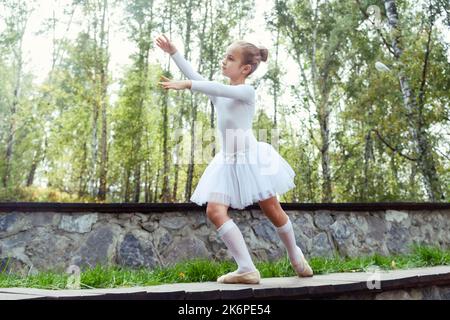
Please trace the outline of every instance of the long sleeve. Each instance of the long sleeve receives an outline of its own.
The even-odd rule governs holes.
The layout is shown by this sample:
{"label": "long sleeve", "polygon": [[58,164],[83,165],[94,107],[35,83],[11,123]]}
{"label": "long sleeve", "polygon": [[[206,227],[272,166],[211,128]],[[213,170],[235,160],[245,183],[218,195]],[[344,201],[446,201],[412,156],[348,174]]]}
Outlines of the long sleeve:
{"label": "long sleeve", "polygon": [[174,54],[171,55],[172,59],[174,60],[176,64],[183,73],[188,79],[195,80],[207,80],[195,71],[189,61],[187,61],[181,53],[177,50]]}
{"label": "long sleeve", "polygon": [[[189,61],[187,61],[181,53],[177,50],[174,54],[170,55],[178,67],[182,72],[188,79],[193,80],[205,81],[206,79],[193,69],[193,68]],[[208,95],[208,96],[213,103],[216,104],[216,97],[214,96]]]}
{"label": "long sleeve", "polygon": [[195,91],[204,93],[208,95],[215,96],[219,96],[226,97],[243,101],[249,104],[254,104],[255,94],[254,88],[250,85],[244,85],[246,84],[238,85],[225,85],[216,81],[206,81],[192,80],[191,91]]}

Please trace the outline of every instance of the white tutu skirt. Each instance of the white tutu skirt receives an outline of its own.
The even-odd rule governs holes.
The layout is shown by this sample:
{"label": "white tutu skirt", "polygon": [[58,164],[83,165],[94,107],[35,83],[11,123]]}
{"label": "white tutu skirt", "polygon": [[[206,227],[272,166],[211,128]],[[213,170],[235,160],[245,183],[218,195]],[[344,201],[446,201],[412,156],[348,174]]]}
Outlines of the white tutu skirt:
{"label": "white tutu skirt", "polygon": [[213,202],[227,205],[236,209],[243,209],[247,206],[259,201],[267,199],[271,197],[283,194],[295,187],[294,180],[295,172],[286,160],[274,149],[272,145],[262,141],[257,141],[251,148],[246,151],[231,153],[227,153],[222,150],[216,154],[203,173],[190,199],[194,203],[201,205],[207,202]]}

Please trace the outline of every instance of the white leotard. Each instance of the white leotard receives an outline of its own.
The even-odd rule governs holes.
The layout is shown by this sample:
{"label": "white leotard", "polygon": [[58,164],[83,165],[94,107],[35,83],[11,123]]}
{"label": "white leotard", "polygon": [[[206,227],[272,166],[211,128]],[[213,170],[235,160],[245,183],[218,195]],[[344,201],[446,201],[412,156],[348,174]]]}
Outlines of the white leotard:
{"label": "white leotard", "polygon": [[242,209],[254,202],[282,194],[295,187],[294,179],[295,173],[291,167],[270,144],[262,141],[257,141],[252,132],[252,122],[255,110],[255,89],[250,85],[245,84],[237,85],[225,85],[215,81],[208,81],[195,71],[189,62],[177,51],[171,56],[185,76],[192,81],[191,92],[203,92],[210,98],[217,112],[217,120],[221,150],[214,157],[205,169],[190,199],[199,205],[209,202],[221,203],[237,209]]}
{"label": "white leotard", "polygon": [[217,126],[220,133],[220,144],[223,151],[227,154],[232,154],[242,152],[249,149],[257,141],[252,131],[252,123],[255,110],[255,90],[253,86],[247,84],[233,85],[227,85],[214,81],[209,81],[204,78],[192,68],[191,64],[187,61],[178,50],[171,57],[186,77],[192,81],[191,91],[205,93],[213,103],[217,113]]}

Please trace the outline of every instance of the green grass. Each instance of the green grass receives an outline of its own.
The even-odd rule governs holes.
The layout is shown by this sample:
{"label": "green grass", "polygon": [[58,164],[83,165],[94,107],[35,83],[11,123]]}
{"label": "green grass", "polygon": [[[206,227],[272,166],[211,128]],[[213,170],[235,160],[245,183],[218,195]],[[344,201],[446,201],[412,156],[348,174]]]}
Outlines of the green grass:
{"label": "green grass", "polygon": [[[192,282],[215,281],[219,275],[235,270],[237,265],[231,261],[220,262],[202,259],[196,259],[189,261],[184,261],[170,267],[153,269],[139,268],[135,269],[118,266],[99,265],[81,272],[80,283],[80,288],[110,288],[140,286],[147,286],[170,283]],[[444,250],[436,247],[413,245],[409,253],[400,255],[384,256],[377,254],[366,256],[350,258],[343,258],[336,255],[332,258],[316,257],[309,259],[310,264],[316,274],[343,272],[355,272],[366,271],[369,267],[376,266],[383,270],[401,269],[441,265],[450,265],[450,249]],[[59,270],[43,272],[33,275],[23,276],[16,274],[7,274],[4,270],[0,270],[0,287],[22,287],[52,289],[65,289],[68,282],[69,275]],[[274,262],[255,262],[263,277],[283,277],[296,276],[287,257]]]}

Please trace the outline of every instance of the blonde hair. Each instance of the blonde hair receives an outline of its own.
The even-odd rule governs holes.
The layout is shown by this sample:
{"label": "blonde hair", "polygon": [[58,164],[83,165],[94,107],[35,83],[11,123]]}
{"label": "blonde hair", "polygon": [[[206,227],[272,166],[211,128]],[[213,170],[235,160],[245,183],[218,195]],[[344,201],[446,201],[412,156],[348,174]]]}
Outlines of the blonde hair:
{"label": "blonde hair", "polygon": [[250,64],[251,70],[247,76],[247,77],[251,75],[258,67],[261,61],[267,61],[268,55],[268,49],[263,46],[257,46],[249,42],[242,40],[237,40],[232,44],[241,49],[242,65]]}

